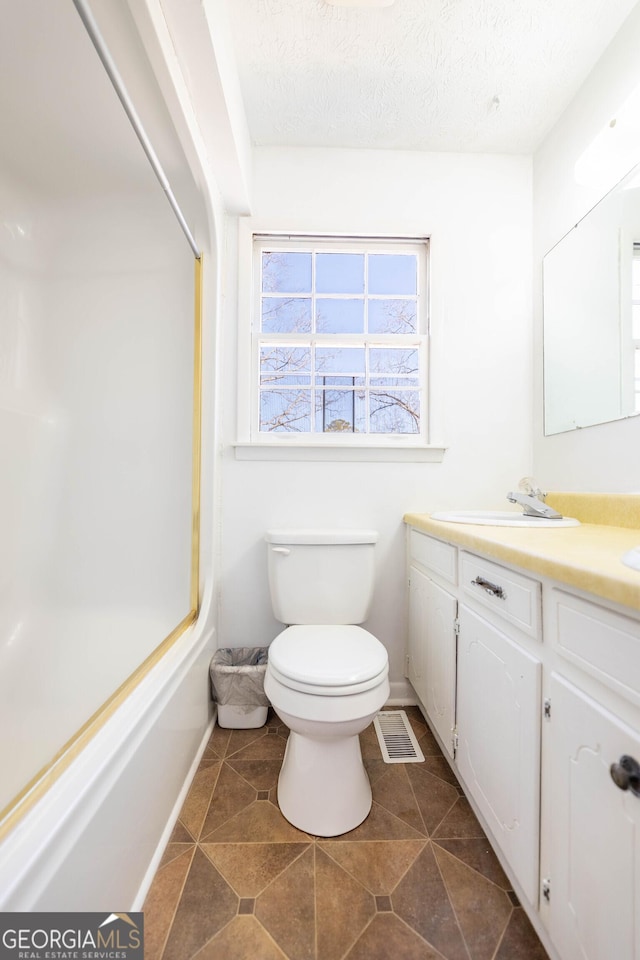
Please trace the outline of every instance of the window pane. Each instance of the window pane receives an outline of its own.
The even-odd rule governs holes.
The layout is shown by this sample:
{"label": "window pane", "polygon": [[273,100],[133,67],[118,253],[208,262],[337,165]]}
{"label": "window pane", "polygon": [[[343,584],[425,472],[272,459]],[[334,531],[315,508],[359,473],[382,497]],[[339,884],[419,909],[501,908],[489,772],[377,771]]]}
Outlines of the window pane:
{"label": "window pane", "polygon": [[416,348],[402,349],[392,347],[386,348],[376,348],[370,349],[370,367],[371,375],[387,376],[400,374],[418,376],[419,352]]}
{"label": "window pane", "polygon": [[309,432],[311,428],[311,409],[310,390],[292,390],[262,391],[260,397],[260,432]]}
{"label": "window pane", "polygon": [[316,348],[316,359],[315,364],[317,372],[330,374],[339,373],[358,375],[363,375],[365,370],[365,351],[363,347],[336,347],[328,347]]}
{"label": "window pane", "polygon": [[262,292],[285,292],[294,293],[311,291],[311,262],[312,256],[310,252],[289,252],[274,251],[262,253]]}
{"label": "window pane", "polygon": [[640,304],[634,304],[632,308],[632,335],[633,339],[640,339]]}
{"label": "window pane", "polygon": [[359,377],[351,375],[329,375],[317,374],[316,379],[318,387],[332,386],[349,387],[359,387],[361,388],[365,386],[365,381],[364,377]]}
{"label": "window pane", "polygon": [[316,394],[316,407],[315,428],[317,432],[362,432],[365,428],[365,412],[364,391],[344,390],[319,390]]}
{"label": "window pane", "polygon": [[396,300],[369,300],[368,328],[370,333],[401,334],[412,334],[417,332],[417,323],[416,304],[415,300],[394,299]]}
{"label": "window pane", "polygon": [[374,377],[372,376],[370,380],[370,387],[383,387],[387,389],[394,387],[400,387],[404,388],[411,387],[419,387],[419,381],[417,376],[399,377]]}
{"label": "window pane", "polygon": [[270,345],[261,347],[260,354],[260,369],[261,375],[271,372],[284,373],[310,373],[311,367],[311,353],[310,348],[285,345]]}
{"label": "window pane", "polygon": [[326,253],[318,253],[316,257],[316,292],[321,293],[364,293],[364,254]]}
{"label": "window pane", "polygon": [[327,299],[319,298],[316,302],[316,331],[322,333],[364,333],[364,299]]}
{"label": "window pane", "polygon": [[264,333],[307,333],[311,331],[312,302],[310,298],[262,297],[262,317],[261,328]]}
{"label": "window pane", "polygon": [[412,254],[370,254],[369,259],[369,272],[368,289],[370,294],[394,294],[415,295],[417,291],[417,257]]}
{"label": "window pane", "polygon": [[370,433],[388,433],[405,434],[418,433],[420,416],[419,399],[419,391],[396,391],[372,391],[370,397]]}
{"label": "window pane", "polygon": [[311,387],[311,378],[309,374],[291,375],[272,373],[261,374],[260,387],[287,386],[302,386]]}

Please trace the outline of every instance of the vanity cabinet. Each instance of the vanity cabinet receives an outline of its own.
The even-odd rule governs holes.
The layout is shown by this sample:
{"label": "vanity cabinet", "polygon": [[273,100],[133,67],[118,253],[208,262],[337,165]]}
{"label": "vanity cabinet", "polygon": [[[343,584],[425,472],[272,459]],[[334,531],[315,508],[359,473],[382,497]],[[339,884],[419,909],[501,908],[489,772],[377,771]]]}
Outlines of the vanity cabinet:
{"label": "vanity cabinet", "polygon": [[440,744],[456,764],[457,773],[474,800],[530,901],[536,902],[538,886],[539,752],[541,661],[508,636],[508,631],[538,633],[539,584],[412,530],[409,575],[409,636],[407,673]]}
{"label": "vanity cabinet", "polygon": [[539,751],[541,662],[519,646],[498,626],[461,603],[460,607],[457,673],[457,742],[456,763],[462,781],[471,794],[530,902],[535,904],[538,890],[539,824]]}
{"label": "vanity cabinet", "polygon": [[451,594],[439,586],[416,566],[411,566],[409,582],[409,645],[407,667],[408,677],[423,705],[433,728],[437,733],[446,752],[453,758],[456,668],[456,637],[455,626],[457,601]]}
{"label": "vanity cabinet", "polygon": [[640,766],[626,791],[617,787],[611,772],[625,785],[625,756],[640,763],[640,730],[637,723],[637,708],[640,703],[640,622],[561,590],[549,590],[549,642],[559,653],[550,671],[546,689],[547,717],[543,726],[546,800],[543,815],[543,838],[541,860],[544,890],[540,911],[561,957],[582,960],[640,960]]}
{"label": "vanity cabinet", "polygon": [[548,832],[548,849],[543,866],[544,893],[541,909],[551,937],[562,960],[638,960],[640,956],[640,796],[617,789],[610,775],[610,765],[624,755],[640,758],[640,735],[560,675],[553,673],[550,684],[553,736],[549,738],[549,814],[543,828]]}
{"label": "vanity cabinet", "polygon": [[541,937],[554,960],[640,960],[640,773],[624,757],[640,762],[640,613],[540,576],[534,577],[413,529],[409,531],[410,629],[408,674],[428,719]]}
{"label": "vanity cabinet", "polygon": [[427,716],[443,747],[451,758],[454,754],[456,659],[457,599],[453,594],[457,581],[457,550],[452,546],[412,531],[409,574],[409,638],[407,656],[407,674],[422,704]]}

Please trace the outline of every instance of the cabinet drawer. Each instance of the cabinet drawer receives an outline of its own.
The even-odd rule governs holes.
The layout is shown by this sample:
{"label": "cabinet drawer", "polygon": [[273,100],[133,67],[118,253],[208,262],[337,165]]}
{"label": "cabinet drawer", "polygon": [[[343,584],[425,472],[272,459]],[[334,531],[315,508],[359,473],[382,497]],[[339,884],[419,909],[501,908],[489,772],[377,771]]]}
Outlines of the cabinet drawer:
{"label": "cabinet drawer", "polygon": [[411,561],[417,563],[436,574],[449,583],[456,585],[457,581],[457,547],[413,530],[410,530],[410,553]]}
{"label": "cabinet drawer", "polygon": [[462,551],[460,555],[460,577],[463,593],[485,607],[491,609],[501,618],[518,627],[526,634],[537,639],[540,626],[541,588],[540,583],[492,562]]}
{"label": "cabinet drawer", "polygon": [[619,614],[554,588],[552,592],[559,653],[611,688],[616,690],[633,703],[640,704],[640,621]]}

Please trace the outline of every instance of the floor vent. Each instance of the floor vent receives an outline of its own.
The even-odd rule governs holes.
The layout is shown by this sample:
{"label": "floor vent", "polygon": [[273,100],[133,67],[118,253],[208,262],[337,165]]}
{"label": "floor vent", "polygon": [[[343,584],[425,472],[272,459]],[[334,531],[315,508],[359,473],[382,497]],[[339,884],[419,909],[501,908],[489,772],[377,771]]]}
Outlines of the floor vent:
{"label": "floor vent", "polygon": [[374,725],[383,757],[385,763],[399,763],[424,762],[424,757],[409,723],[406,712],[402,710],[381,712],[374,718]]}

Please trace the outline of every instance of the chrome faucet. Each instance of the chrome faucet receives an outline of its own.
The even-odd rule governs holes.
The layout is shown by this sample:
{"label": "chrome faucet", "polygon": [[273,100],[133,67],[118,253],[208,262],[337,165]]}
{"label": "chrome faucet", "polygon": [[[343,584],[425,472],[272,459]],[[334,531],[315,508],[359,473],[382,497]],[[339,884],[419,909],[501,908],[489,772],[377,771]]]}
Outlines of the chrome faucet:
{"label": "chrome faucet", "polygon": [[532,481],[528,478],[524,478],[519,484],[520,490],[508,493],[507,498],[510,502],[518,504],[523,507],[523,511],[526,516],[536,517],[548,519],[562,519],[562,515],[552,508],[544,503],[546,494],[536,487]]}

